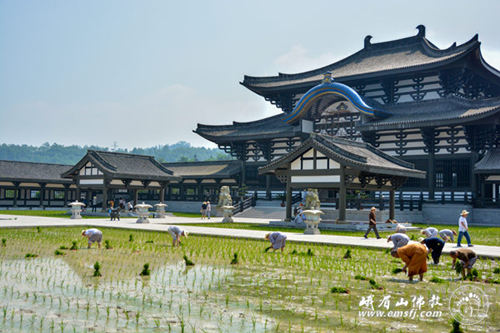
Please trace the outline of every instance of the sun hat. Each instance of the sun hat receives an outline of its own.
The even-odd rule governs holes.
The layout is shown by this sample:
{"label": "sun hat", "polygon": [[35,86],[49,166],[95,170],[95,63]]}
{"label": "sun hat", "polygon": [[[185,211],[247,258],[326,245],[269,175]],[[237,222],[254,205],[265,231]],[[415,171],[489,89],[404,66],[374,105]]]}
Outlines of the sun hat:
{"label": "sun hat", "polygon": [[184,238],[185,236],[187,239],[188,235],[188,232],[187,231],[183,231]]}
{"label": "sun hat", "polygon": [[466,210],[462,210],[461,215],[460,213],[461,216],[466,215],[467,215],[470,213]]}
{"label": "sun hat", "polygon": [[270,233],[267,233],[265,236],[266,241],[268,238],[269,240],[270,234]]}

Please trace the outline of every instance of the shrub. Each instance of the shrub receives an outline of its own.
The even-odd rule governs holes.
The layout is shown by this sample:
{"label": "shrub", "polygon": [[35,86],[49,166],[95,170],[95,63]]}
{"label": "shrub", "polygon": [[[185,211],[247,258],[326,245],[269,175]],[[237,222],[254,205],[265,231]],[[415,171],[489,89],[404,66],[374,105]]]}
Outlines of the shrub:
{"label": "shrub", "polygon": [[143,269],[140,274],[142,276],[148,276],[150,275],[149,264],[150,263],[145,263]]}
{"label": "shrub", "polygon": [[236,253],[234,253],[234,256],[230,263],[230,264],[235,265],[233,264],[238,264],[238,254]]}
{"label": "shrub", "polygon": [[348,294],[350,293],[348,289],[341,287],[332,287],[331,289],[331,293],[343,293]]}
{"label": "shrub", "polygon": [[94,271],[93,276],[96,277],[101,277],[102,275],[100,271],[101,265],[96,261],[94,265]]}
{"label": "shrub", "polygon": [[186,266],[194,266],[194,263],[190,260],[188,259],[186,255],[184,255],[183,258],[185,262]]}

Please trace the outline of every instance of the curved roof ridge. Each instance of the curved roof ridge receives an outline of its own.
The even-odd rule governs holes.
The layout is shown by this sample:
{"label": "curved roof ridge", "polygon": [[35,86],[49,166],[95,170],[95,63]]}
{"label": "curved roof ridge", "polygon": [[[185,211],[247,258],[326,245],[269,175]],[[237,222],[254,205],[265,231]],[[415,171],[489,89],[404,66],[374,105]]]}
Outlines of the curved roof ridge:
{"label": "curved roof ridge", "polygon": [[[197,129],[192,131],[196,133],[197,133],[198,129],[218,129],[229,128],[233,129],[234,127],[243,126],[247,126],[256,125],[268,122],[270,120],[276,119],[280,119],[280,121],[283,114],[281,114],[283,113],[252,121],[244,122],[239,122],[235,121],[234,120],[232,124],[212,125],[202,124],[198,123],[197,125]],[[282,122],[285,124],[287,123]]]}

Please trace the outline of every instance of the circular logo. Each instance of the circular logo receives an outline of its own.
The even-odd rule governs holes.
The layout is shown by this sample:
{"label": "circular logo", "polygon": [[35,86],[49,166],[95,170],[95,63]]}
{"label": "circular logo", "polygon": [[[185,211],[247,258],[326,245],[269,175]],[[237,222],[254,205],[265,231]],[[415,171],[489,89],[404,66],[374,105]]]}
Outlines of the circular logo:
{"label": "circular logo", "polygon": [[487,318],[489,305],[486,294],[478,287],[469,285],[465,285],[458,288],[451,294],[449,308],[452,317],[464,325],[471,325],[476,324]]}

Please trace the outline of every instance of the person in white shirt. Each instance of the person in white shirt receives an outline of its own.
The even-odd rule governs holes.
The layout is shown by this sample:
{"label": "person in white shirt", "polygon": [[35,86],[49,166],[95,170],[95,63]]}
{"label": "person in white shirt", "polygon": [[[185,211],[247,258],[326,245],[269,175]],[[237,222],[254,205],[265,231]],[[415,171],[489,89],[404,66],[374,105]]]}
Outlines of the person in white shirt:
{"label": "person in white shirt", "polygon": [[97,242],[98,244],[98,248],[101,248],[102,234],[102,232],[100,230],[96,229],[88,229],[86,230],[82,230],[82,236],[87,238],[88,240],[88,247],[90,250],[92,243]]}
{"label": "person in white shirt", "polygon": [[394,234],[389,236],[387,240],[387,242],[391,242],[392,241],[394,245],[393,250],[397,250],[400,247],[407,245],[410,240],[410,239],[406,234],[400,233],[396,233]]}
{"label": "person in white shirt", "polygon": [[461,215],[458,222],[459,226],[459,232],[457,242],[457,247],[461,247],[461,240],[464,235],[468,243],[468,246],[471,247],[473,246],[471,242],[470,236],[468,230],[467,215],[468,217],[469,212],[465,210],[463,210],[460,215]]}
{"label": "person in white shirt", "polygon": [[430,238],[437,237],[438,233],[438,231],[437,229],[432,227],[429,227],[425,229],[420,232],[427,238]]}
{"label": "person in white shirt", "polygon": [[207,201],[206,215],[208,219],[210,219],[211,211],[211,205],[210,201]]}
{"label": "person in white shirt", "polygon": [[455,230],[445,229],[439,231],[439,235],[445,242],[449,241],[454,242],[454,236],[458,235],[457,234]]}
{"label": "person in white shirt", "polygon": [[172,237],[173,241],[172,245],[175,247],[180,245],[180,239],[182,236],[187,237],[188,235],[188,233],[177,226],[169,226],[167,230],[168,232]]}

